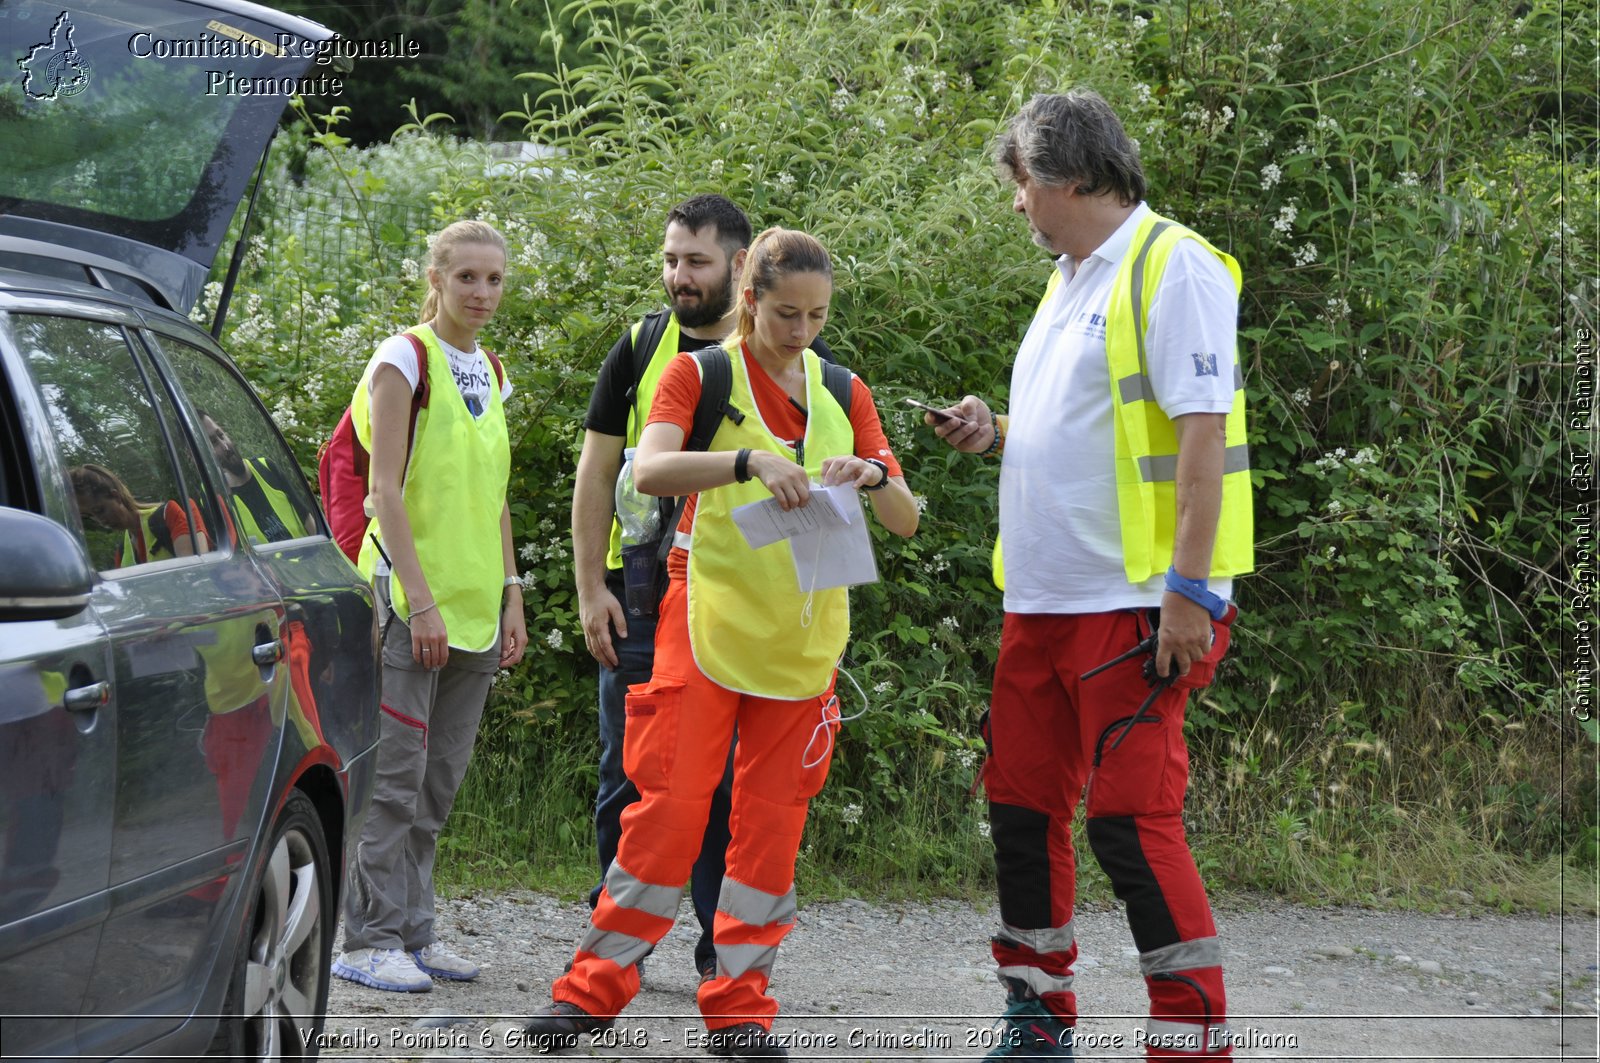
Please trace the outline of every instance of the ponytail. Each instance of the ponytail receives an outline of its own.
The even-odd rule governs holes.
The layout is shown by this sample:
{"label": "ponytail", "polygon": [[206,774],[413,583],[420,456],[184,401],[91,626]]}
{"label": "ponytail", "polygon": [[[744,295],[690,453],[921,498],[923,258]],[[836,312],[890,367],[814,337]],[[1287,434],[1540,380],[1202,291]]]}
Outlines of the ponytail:
{"label": "ponytail", "polygon": [[754,330],[754,317],[744,297],[745,290],[751,290],[755,299],[759,300],[779,278],[793,273],[816,272],[832,281],[833,271],[830,257],[825,247],[815,238],[804,232],[772,226],[759,234],[752,243],[747,254],[736,299],[737,310],[733,338],[740,341]]}
{"label": "ponytail", "polygon": [[506,256],[506,242],[502,234],[488,223],[476,220],[462,220],[450,224],[431,238],[428,265],[425,275],[427,286],[420,312],[419,324],[424,324],[432,320],[438,312],[439,297],[430,274],[435,273],[443,274],[447,271],[455,248],[463,244],[484,244],[495,247]]}

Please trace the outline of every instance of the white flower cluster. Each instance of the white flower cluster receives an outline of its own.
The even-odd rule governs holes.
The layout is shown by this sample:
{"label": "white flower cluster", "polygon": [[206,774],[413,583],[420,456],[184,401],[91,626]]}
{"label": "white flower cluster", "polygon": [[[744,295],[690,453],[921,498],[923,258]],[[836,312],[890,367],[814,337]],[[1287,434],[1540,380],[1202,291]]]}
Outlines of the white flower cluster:
{"label": "white flower cluster", "polygon": [[1292,232],[1294,223],[1298,214],[1298,207],[1293,201],[1280,207],[1278,217],[1274,222],[1273,227],[1277,232],[1285,234]]}
{"label": "white flower cluster", "polygon": [[1216,138],[1236,116],[1230,105],[1223,105],[1218,111],[1214,112],[1205,107],[1191,104],[1184,112],[1183,118],[1209,138]]}
{"label": "white flower cluster", "polygon": [[1281,182],[1282,169],[1275,163],[1268,163],[1259,171],[1263,190],[1271,189]]}
{"label": "white flower cluster", "polygon": [[1403,187],[1417,187],[1420,183],[1420,178],[1417,173],[1410,171],[1402,171],[1400,175],[1400,182]]}
{"label": "white flower cluster", "polygon": [[840,817],[841,821],[847,825],[854,825],[860,822],[863,814],[863,808],[860,804],[852,803],[847,805],[841,810]]}
{"label": "white flower cluster", "polygon": [[1306,266],[1315,262],[1318,257],[1318,251],[1314,243],[1308,241],[1299,248],[1295,250],[1292,257],[1296,266]]}
{"label": "white flower cluster", "polygon": [[1325,472],[1333,470],[1343,464],[1347,454],[1344,448],[1339,447],[1316,460],[1314,464],[1317,469]]}
{"label": "white flower cluster", "polygon": [[1303,407],[1308,406],[1311,399],[1311,392],[1309,388],[1301,388],[1292,393],[1292,401],[1296,404]]}
{"label": "white flower cluster", "polygon": [[959,630],[959,622],[954,616],[946,616],[940,619],[940,625],[949,631],[954,632]]}
{"label": "white flower cluster", "polygon": [[282,395],[272,407],[272,418],[281,431],[287,431],[299,427],[299,422],[294,407],[288,395]]}
{"label": "white flower cluster", "polygon": [[955,760],[963,771],[970,771],[976,766],[979,756],[978,749],[968,747],[956,750],[953,755]]}
{"label": "white flower cluster", "polygon": [[561,629],[557,628],[552,630],[545,636],[545,641],[550,648],[558,651],[564,648],[565,642],[565,636]]}

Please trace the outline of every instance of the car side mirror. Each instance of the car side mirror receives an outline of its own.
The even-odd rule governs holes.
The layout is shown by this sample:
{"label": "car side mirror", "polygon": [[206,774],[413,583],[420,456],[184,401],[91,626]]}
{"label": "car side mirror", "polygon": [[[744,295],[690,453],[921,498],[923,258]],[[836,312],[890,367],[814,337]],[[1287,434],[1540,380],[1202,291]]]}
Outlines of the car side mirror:
{"label": "car side mirror", "polygon": [[65,527],[38,514],[0,506],[0,622],[60,619],[76,615],[86,607],[96,575],[80,541]]}

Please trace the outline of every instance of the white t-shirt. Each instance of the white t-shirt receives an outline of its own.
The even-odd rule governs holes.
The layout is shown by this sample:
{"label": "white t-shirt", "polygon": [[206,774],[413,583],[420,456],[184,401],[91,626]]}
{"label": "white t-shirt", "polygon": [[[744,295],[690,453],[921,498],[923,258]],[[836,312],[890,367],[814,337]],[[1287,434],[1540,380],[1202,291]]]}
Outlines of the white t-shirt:
{"label": "white t-shirt", "polygon": [[[487,408],[494,372],[487,358],[475,344],[473,351],[463,352],[439,338],[439,346],[446,356],[448,365],[464,400],[475,417],[480,416]],[[402,334],[386,338],[378,347],[374,356],[379,363],[392,365],[403,373],[412,391],[418,384],[418,360],[412,342]],[[501,389],[502,402],[508,400],[513,392],[508,376]]]}
{"label": "white t-shirt", "polygon": [[[1095,252],[1079,261],[1064,255],[1056,261],[1064,280],[1034,318],[1020,348],[1012,374],[1008,429],[1001,466],[1000,521],[1006,584],[1004,607],[1008,612],[1070,614],[1159,605],[1164,588],[1164,572],[1138,585],[1128,583],[1124,570],[1114,464],[1113,412],[1106,349],[1106,320],[1112,283],[1148,206],[1141,204]],[[1218,259],[1195,240],[1182,240],[1174,248],[1151,306],[1146,337],[1147,363],[1157,404],[1170,419],[1191,413],[1229,413],[1234,397],[1237,296],[1230,275]],[[1231,596],[1231,580],[1212,580],[1209,589],[1225,598]]]}
{"label": "white t-shirt", "polygon": [[[463,352],[436,336],[440,347],[446,356],[449,367],[468,409],[478,418],[486,410],[494,373],[492,366],[476,344],[472,352]],[[373,356],[378,363],[395,366],[405,377],[413,393],[419,383],[417,350],[405,335],[395,335],[382,341]],[[502,402],[509,400],[513,389],[508,375],[501,389]],[[380,556],[375,575],[382,576],[390,574],[388,564]],[[372,385],[369,377],[369,394]]]}

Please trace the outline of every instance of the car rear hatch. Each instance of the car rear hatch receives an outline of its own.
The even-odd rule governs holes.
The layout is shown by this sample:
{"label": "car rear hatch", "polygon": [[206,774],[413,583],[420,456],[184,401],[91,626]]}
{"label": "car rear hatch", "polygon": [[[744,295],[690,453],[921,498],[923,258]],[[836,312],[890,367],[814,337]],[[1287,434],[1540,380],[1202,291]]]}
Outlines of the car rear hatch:
{"label": "car rear hatch", "polygon": [[317,43],[332,38],[332,31],[310,21],[239,0],[8,0],[0,8],[0,189],[0,265],[115,288],[185,313],[194,306],[241,198],[293,92],[332,94],[333,69],[318,63]]}

